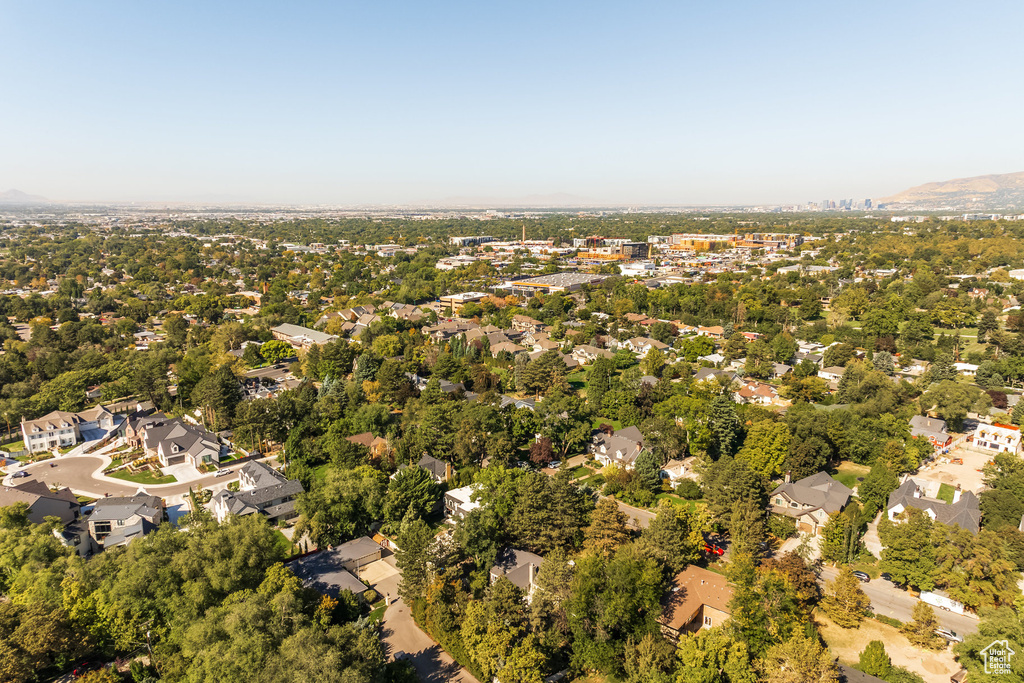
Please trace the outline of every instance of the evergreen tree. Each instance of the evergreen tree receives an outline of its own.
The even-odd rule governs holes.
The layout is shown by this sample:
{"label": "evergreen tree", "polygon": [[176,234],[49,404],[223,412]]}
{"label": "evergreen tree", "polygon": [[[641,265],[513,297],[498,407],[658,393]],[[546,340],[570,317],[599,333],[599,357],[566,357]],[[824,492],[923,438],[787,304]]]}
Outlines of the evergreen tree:
{"label": "evergreen tree", "polygon": [[598,503],[593,512],[591,522],[585,531],[584,547],[599,554],[608,555],[615,551],[618,547],[628,542],[630,534],[627,526],[628,516],[619,510],[618,505],[614,499],[608,498],[602,498]]}
{"label": "evergreen tree", "polygon": [[745,498],[735,502],[732,511],[729,526],[732,552],[738,555],[758,558],[763,554],[763,547],[766,539],[765,512],[752,498]]}
{"label": "evergreen tree", "polygon": [[666,500],[659,501],[655,517],[647,528],[643,530],[641,542],[652,549],[656,557],[673,573],[678,573],[690,564],[699,560],[703,541],[701,525],[686,509],[675,505]]}
{"label": "evergreen tree", "polygon": [[425,596],[429,578],[428,560],[433,539],[433,534],[428,525],[410,511],[403,520],[397,538],[398,549],[395,557],[398,568],[402,572],[398,590],[399,595],[410,605],[416,600]]}
{"label": "evergreen tree", "polygon": [[870,601],[861,589],[859,579],[853,575],[853,570],[847,565],[841,568],[839,576],[826,586],[827,595],[822,601],[822,605],[829,617],[838,625],[843,628],[855,628],[863,619],[866,611],[870,605]]}
{"label": "evergreen tree", "polygon": [[890,658],[886,652],[883,642],[878,640],[871,640],[860,654],[857,669],[869,675],[877,677],[885,680],[887,679],[892,667]]}

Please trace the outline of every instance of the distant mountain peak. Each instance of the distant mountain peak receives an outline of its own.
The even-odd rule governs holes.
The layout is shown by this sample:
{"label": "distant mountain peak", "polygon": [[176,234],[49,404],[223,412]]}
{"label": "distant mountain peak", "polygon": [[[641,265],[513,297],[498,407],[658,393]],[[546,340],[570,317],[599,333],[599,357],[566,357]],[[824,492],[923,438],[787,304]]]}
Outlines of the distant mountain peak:
{"label": "distant mountain peak", "polygon": [[31,195],[16,189],[11,189],[0,193],[0,203],[7,204],[47,204],[52,202],[48,199],[38,195]]}
{"label": "distant mountain peak", "polygon": [[880,200],[882,203],[912,205],[921,207],[988,208],[1024,207],[1024,172],[1002,174],[994,174],[926,183]]}

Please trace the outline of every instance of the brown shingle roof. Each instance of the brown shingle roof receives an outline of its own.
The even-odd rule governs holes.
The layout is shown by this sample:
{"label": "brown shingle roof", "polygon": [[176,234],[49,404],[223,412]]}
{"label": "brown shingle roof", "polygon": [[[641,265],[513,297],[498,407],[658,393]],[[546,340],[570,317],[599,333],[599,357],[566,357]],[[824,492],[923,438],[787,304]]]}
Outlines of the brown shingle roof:
{"label": "brown shingle roof", "polygon": [[725,576],[691,565],[674,577],[668,596],[664,602],[663,611],[659,621],[666,626],[676,631],[680,630],[694,618],[704,605],[726,613],[730,612],[728,605],[733,596],[733,590]]}

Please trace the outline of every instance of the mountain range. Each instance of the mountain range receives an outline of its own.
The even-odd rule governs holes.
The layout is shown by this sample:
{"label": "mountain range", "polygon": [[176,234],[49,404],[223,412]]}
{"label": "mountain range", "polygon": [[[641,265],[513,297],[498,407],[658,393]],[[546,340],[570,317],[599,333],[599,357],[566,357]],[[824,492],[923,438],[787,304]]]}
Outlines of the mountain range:
{"label": "mountain range", "polygon": [[11,189],[0,193],[0,204],[18,204],[22,205],[31,204],[46,204],[53,203],[48,199],[41,196],[28,194],[16,189]]}
{"label": "mountain range", "polygon": [[923,208],[999,208],[1024,207],[1024,172],[1003,174],[995,174],[933,182],[914,187],[878,201],[887,204],[911,205]]}

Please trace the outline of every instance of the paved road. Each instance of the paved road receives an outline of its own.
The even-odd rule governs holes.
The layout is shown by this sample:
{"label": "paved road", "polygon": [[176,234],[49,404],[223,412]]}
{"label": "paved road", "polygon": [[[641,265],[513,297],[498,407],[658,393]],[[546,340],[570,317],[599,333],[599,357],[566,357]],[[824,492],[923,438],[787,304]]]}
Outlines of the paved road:
{"label": "paved road", "polygon": [[650,523],[655,517],[655,513],[628,505],[621,501],[617,501],[620,510],[631,518],[636,526],[642,529],[648,527]]}
{"label": "paved road", "polygon": [[455,662],[445,651],[417,626],[412,617],[410,609],[401,599],[388,606],[383,619],[383,639],[388,657],[411,661],[423,683],[480,683],[477,679]]}
{"label": "paved road", "polygon": [[[887,616],[905,622],[912,621],[912,610],[919,600],[908,593],[897,588],[889,582],[880,578],[861,584],[861,588],[871,601],[872,608],[875,613]],[[937,619],[941,627],[951,630],[960,635],[977,632],[979,620],[973,616],[956,614],[939,609],[934,609]],[[833,581],[838,575],[838,569],[826,567],[821,570],[819,582],[824,586],[825,582]]]}
{"label": "paved road", "polygon": [[[107,495],[116,496],[131,496],[137,492],[141,485],[101,475],[106,460],[100,457],[90,456],[75,456],[48,460],[21,468],[31,477],[20,479],[5,478],[5,483],[16,483],[30,479],[40,480],[48,485],[69,487],[75,493],[96,498]],[[216,477],[213,473],[191,481],[159,485],[144,485],[148,493],[166,498],[187,493],[190,488],[209,488],[214,484],[225,484],[238,476],[228,476]]]}

